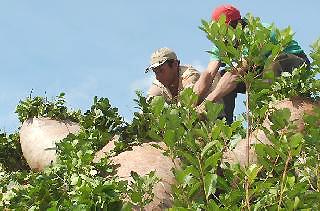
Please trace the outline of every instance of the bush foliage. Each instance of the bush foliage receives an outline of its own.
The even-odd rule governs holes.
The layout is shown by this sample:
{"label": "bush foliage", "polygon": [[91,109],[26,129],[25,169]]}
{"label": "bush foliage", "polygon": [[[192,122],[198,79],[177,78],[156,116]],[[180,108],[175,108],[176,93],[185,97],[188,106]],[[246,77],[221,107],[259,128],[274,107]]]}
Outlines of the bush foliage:
{"label": "bush foliage", "polygon": [[[132,171],[133,183],[122,181],[116,176],[117,168],[110,163],[110,157],[122,152],[133,146],[149,140],[164,142],[167,146],[164,153],[172,159],[180,158],[180,168],[173,169],[176,182],[172,187],[173,206],[170,210],[320,210],[320,129],[320,109],[315,109],[313,115],[304,115],[305,130],[299,133],[289,119],[291,112],[287,109],[268,111],[270,101],[299,96],[305,96],[317,102],[319,95],[319,81],[315,77],[320,71],[320,41],[315,42],[311,55],[313,59],[310,70],[304,66],[275,79],[270,70],[270,65],[292,38],[292,34],[289,28],[281,31],[272,26],[268,27],[263,26],[259,19],[247,15],[248,25],[244,31],[240,25],[235,29],[227,28],[223,18],[217,23],[202,21],[201,28],[207,36],[220,50],[220,56],[229,69],[242,67],[243,61],[247,61],[247,71],[240,79],[246,83],[248,107],[246,114],[247,128],[243,128],[243,123],[239,119],[230,125],[226,125],[225,121],[218,118],[222,109],[221,105],[206,102],[206,120],[200,118],[194,107],[197,97],[190,89],[184,90],[179,96],[179,104],[167,105],[162,97],[156,97],[149,101],[138,92],[136,102],[140,111],[135,113],[131,123],[126,123],[106,98],[94,98],[92,107],[86,112],[67,110],[63,92],[56,99],[49,101],[42,97],[30,97],[20,102],[16,110],[20,123],[29,118],[42,116],[57,119],[67,119],[80,123],[81,131],[75,135],[71,134],[57,145],[58,161],[41,172],[34,172],[29,169],[22,155],[18,134],[0,134],[0,209],[16,210],[131,210],[133,206],[143,207],[153,199],[152,186],[159,180],[153,172],[143,177]],[[244,138],[256,128],[263,128],[272,145],[258,144],[254,145],[258,160],[255,164],[244,166],[225,162],[222,155],[225,150],[234,148],[238,141]],[[116,134],[120,137],[113,152],[98,162],[93,162],[94,155]],[[261,127],[261,123],[267,116],[267,112],[271,113],[268,117],[272,124],[271,131]],[[270,39],[270,32],[274,32],[278,42],[274,43]]]}

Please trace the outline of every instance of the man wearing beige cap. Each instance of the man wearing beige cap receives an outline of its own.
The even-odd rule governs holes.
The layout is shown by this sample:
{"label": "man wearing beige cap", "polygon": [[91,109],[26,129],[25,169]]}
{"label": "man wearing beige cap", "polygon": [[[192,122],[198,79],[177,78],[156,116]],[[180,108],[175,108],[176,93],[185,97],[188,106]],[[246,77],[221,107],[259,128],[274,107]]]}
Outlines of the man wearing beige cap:
{"label": "man wearing beige cap", "polygon": [[[200,73],[194,68],[190,65],[181,65],[174,51],[170,49],[165,47],[156,50],[151,56],[150,61],[150,65],[146,68],[146,72],[151,71],[155,72],[156,80],[154,80],[148,92],[148,97],[159,96],[163,96],[167,103],[176,103],[179,93],[184,89],[190,87],[192,88],[200,76]],[[219,74],[214,79],[211,88],[208,93],[215,87],[219,79]]]}
{"label": "man wearing beige cap", "polygon": [[[227,123],[230,124],[233,122],[235,105],[235,99],[238,93],[245,93],[246,90],[244,82],[238,82],[238,71],[228,72],[223,69],[220,70],[221,78],[214,91],[208,95],[206,90],[211,86],[211,82],[215,75],[219,73],[219,68],[226,65],[220,62],[219,53],[219,49],[213,45],[211,57],[206,70],[202,73],[200,78],[194,86],[194,90],[200,97],[200,99],[206,98],[204,99],[214,102],[223,99],[225,105],[224,110],[226,117]],[[292,72],[293,69],[305,64],[310,67],[310,63],[305,53],[296,41],[292,40],[286,47],[282,53],[277,59],[273,66],[276,76],[281,75],[281,72]],[[214,9],[212,15],[212,21],[218,21],[223,14],[226,18],[225,22],[228,26],[235,28],[239,22],[243,28],[246,27],[247,23],[245,19],[241,17],[240,11],[235,7],[229,4],[222,5]],[[277,42],[274,33],[270,33],[270,39],[275,43]],[[243,71],[245,71],[244,67]]]}

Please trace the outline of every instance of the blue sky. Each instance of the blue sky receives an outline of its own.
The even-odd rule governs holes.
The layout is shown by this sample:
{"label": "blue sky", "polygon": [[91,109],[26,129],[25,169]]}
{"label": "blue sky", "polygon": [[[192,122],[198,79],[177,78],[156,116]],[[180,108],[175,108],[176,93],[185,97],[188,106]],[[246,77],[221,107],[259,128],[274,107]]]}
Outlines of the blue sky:
{"label": "blue sky", "polygon": [[[209,56],[205,51],[210,49],[210,43],[206,38],[204,33],[198,28],[201,19],[209,20],[213,8],[224,3],[230,3],[238,7],[242,15],[249,12],[256,16],[261,17],[264,22],[270,23],[274,22],[280,29],[290,25],[295,33],[295,38],[308,54],[310,50],[309,45],[320,37],[320,30],[318,26],[320,2],[308,0],[302,1],[276,0],[262,1],[220,1],[192,0],[186,1],[178,0],[174,1],[170,0],[155,1],[151,0],[131,1],[110,1],[96,0],[92,1],[76,0],[37,1],[33,0],[23,1],[14,0],[6,1],[2,0],[0,4],[0,23],[1,27],[0,40],[0,69],[1,73],[0,94],[0,129],[9,132],[15,131],[19,125],[17,117],[14,112],[19,100],[27,97],[33,89],[33,96],[39,95],[46,96],[50,99],[62,92],[66,92],[66,99],[70,108],[85,110],[89,108],[95,95],[109,98],[113,106],[118,107],[120,114],[128,120],[132,118],[135,104],[133,100],[135,96],[135,90],[139,89],[145,92],[151,83],[153,75],[144,73],[144,69],[148,64],[150,55],[155,49],[166,46],[175,50],[182,63],[194,65],[201,72],[209,62]],[[242,97],[238,101],[237,113],[243,112]]]}

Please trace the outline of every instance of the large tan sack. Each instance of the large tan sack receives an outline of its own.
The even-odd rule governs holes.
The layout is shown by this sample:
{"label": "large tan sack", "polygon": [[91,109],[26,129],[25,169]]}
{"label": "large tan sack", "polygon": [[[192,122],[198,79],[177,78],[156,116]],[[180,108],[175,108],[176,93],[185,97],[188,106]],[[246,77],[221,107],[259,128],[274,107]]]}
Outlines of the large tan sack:
{"label": "large tan sack", "polygon": [[[171,159],[163,155],[161,150],[152,146],[153,144],[157,144],[162,147],[166,147],[164,143],[148,142],[150,143],[145,143],[140,146],[134,146],[132,150],[123,152],[116,156],[111,158],[112,162],[117,165],[119,164],[117,175],[122,179],[129,181],[133,181],[130,175],[130,171],[134,171],[142,176],[154,171],[159,179],[160,177],[160,182],[155,185],[153,190],[154,196],[154,200],[143,209],[146,210],[163,210],[172,206],[171,186],[175,181],[174,176],[171,170],[175,166]],[[100,158],[105,153],[110,151],[113,147],[113,142],[110,142],[109,144],[96,154],[96,160]]]}
{"label": "large tan sack", "polygon": [[27,162],[31,168],[37,170],[41,170],[48,165],[56,160],[56,156],[55,143],[65,138],[70,133],[77,133],[80,129],[79,124],[69,121],[60,121],[54,120],[47,118],[30,118],[24,122],[20,130],[20,141],[23,154]]}
{"label": "large tan sack", "polygon": [[[315,102],[308,99],[306,99],[299,97],[294,97],[294,98],[282,100],[271,105],[272,108],[279,109],[287,108],[289,109],[291,113],[290,120],[291,121],[296,125],[299,132],[302,132],[304,128],[304,123],[303,118],[304,114],[312,114],[314,108],[319,108],[320,106],[320,101]],[[267,126],[266,127],[271,124],[270,123],[267,119],[263,124]]]}
{"label": "large tan sack", "polygon": [[[120,178],[131,181],[130,172],[134,171],[141,175],[145,175],[155,170],[157,176],[162,180],[156,185],[153,190],[155,194],[154,200],[150,204],[145,207],[145,210],[162,210],[165,208],[171,207],[172,203],[171,190],[171,186],[174,182],[174,176],[170,169],[174,167],[173,161],[162,154],[162,150],[156,148],[150,145],[158,143],[145,143],[140,146],[136,146],[130,151],[123,152],[116,156],[111,158],[114,164],[119,164],[118,173],[117,173]],[[48,118],[33,118],[25,121],[20,130],[20,139],[22,151],[25,158],[32,169],[41,170],[56,159],[55,144],[56,143],[64,138],[70,133],[77,133],[80,129],[79,125],[73,122],[52,120]],[[110,151],[114,146],[112,141],[100,151],[96,153],[96,160],[100,159],[105,153]],[[162,142],[161,147],[166,147]]]}
{"label": "large tan sack", "polygon": [[[291,113],[290,119],[297,127],[297,131],[303,132],[304,127],[304,123],[303,118],[304,114],[312,114],[313,109],[317,107],[318,109],[320,106],[320,102],[314,102],[310,100],[299,97],[294,97],[296,98],[282,100],[272,104],[270,107],[272,109],[279,109],[288,108]],[[242,166],[247,165],[247,153],[246,149],[247,143],[247,139],[242,139],[236,146],[233,150],[227,150],[224,154],[224,161],[233,164],[238,163]],[[251,146],[249,152],[249,164],[256,163],[257,161],[257,157],[254,150],[254,144],[260,143],[267,144],[272,144],[267,138],[265,134],[262,130],[258,129],[255,131],[253,131],[250,141]],[[268,129],[271,130],[270,126],[271,122],[266,118],[263,123],[263,126]]]}

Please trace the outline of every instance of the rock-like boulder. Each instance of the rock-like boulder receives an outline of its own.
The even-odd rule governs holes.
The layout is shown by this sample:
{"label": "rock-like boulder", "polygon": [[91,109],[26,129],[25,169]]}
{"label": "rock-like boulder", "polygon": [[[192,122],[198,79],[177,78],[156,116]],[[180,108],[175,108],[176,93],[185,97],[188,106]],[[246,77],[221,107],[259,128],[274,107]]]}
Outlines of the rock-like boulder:
{"label": "rock-like boulder", "polygon": [[23,154],[28,164],[32,169],[40,171],[45,167],[56,160],[56,147],[55,143],[65,138],[70,133],[77,133],[80,129],[79,124],[69,121],[60,121],[47,118],[30,118],[24,122],[20,130],[20,142]]}
{"label": "rock-like boulder", "polygon": [[[123,152],[116,156],[111,158],[113,164],[118,165],[117,174],[120,178],[129,181],[133,181],[130,175],[131,170],[137,173],[142,176],[154,171],[157,176],[161,181],[155,185],[153,189],[154,197],[153,201],[144,208],[144,210],[163,210],[172,206],[171,186],[175,181],[174,176],[171,169],[175,167],[174,162],[170,158],[163,155],[163,151],[151,145],[156,144],[164,148],[166,144],[162,143],[148,142],[150,143],[145,143],[139,146],[134,146],[132,150]],[[105,153],[109,151],[113,148],[113,142],[110,142],[109,144],[96,154],[96,159],[99,159]]]}
{"label": "rock-like boulder", "polygon": [[[294,97],[294,98],[282,100],[275,103],[271,105],[271,108],[278,109],[288,108],[289,109],[291,113],[290,120],[291,121],[297,126],[297,131],[302,132],[304,128],[304,123],[303,118],[304,114],[312,114],[314,109],[315,108],[319,108],[320,106],[320,101],[316,101],[316,102],[312,101],[309,99],[307,99],[299,97]],[[263,123],[267,128],[269,124],[270,126],[270,122],[266,119],[267,120]]]}
{"label": "rock-like boulder", "polygon": [[[117,170],[117,175],[121,178],[130,182],[133,180],[130,175],[131,170],[142,176],[154,171],[160,180],[160,182],[156,184],[153,190],[155,196],[153,201],[144,208],[146,210],[162,210],[172,206],[171,185],[175,182],[173,173],[170,170],[175,166],[171,159],[163,155],[162,150],[152,146],[153,144],[157,144],[162,148],[166,147],[164,143],[153,143],[145,143],[140,146],[134,146],[132,150],[123,152],[111,158],[113,164],[119,166]],[[24,122],[20,130],[20,141],[23,154],[29,165],[32,169],[40,171],[56,160],[56,143],[60,141],[70,133],[76,133],[80,130],[80,126],[76,123],[68,121],[59,121],[47,118],[31,118]],[[118,139],[116,137],[106,145],[103,149],[96,153],[95,161],[97,161],[114,147],[113,142]]]}
{"label": "rock-like boulder", "polygon": [[[320,108],[320,101],[314,102],[310,100],[299,97],[294,97],[296,98],[287,99],[274,103],[270,105],[270,110],[288,108],[291,113],[290,119],[297,127],[297,132],[303,132],[304,127],[304,123],[303,118],[304,114],[312,114],[314,108]],[[246,149],[247,143],[247,139],[242,139],[236,146],[233,150],[227,150],[224,154],[224,161],[231,164],[238,163],[242,166],[245,166],[247,163],[247,153]],[[261,129],[256,129],[258,130],[253,131],[252,135],[250,138],[249,162],[249,164],[257,163],[257,157],[254,150],[254,144],[260,143],[267,144],[272,144],[268,139],[265,134]],[[270,125],[271,123],[267,117],[263,123],[264,127],[270,130]]]}

